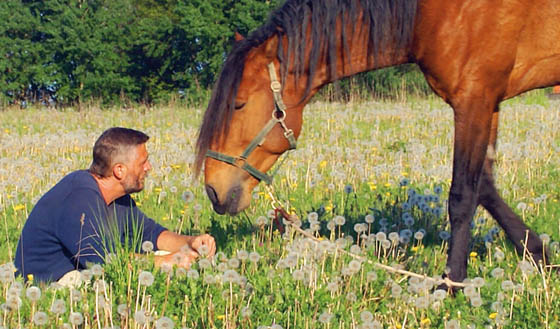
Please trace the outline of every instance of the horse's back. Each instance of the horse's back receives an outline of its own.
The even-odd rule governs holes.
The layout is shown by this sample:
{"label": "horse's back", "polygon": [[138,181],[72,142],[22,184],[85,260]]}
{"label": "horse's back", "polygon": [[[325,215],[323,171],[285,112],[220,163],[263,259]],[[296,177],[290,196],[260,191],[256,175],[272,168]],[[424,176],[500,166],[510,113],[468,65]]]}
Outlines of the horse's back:
{"label": "horse's back", "polygon": [[419,2],[412,55],[424,71],[432,87],[443,97],[449,99],[466,90],[481,88],[492,89],[495,94],[508,98],[527,90],[557,83],[560,79],[560,2],[555,0],[520,1],[508,0],[499,2],[490,0],[467,1],[453,0],[427,0]]}

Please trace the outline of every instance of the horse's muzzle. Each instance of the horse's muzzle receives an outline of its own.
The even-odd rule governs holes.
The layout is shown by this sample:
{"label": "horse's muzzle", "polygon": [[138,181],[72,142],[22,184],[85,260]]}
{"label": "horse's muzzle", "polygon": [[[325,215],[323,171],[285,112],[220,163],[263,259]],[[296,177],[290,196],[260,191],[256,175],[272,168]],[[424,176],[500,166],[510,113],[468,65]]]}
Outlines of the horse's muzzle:
{"label": "horse's muzzle", "polygon": [[242,194],[242,188],[239,186],[232,187],[227,193],[225,199],[221,202],[215,189],[210,185],[206,183],[205,187],[207,194],[209,198],[212,203],[214,211],[219,214],[222,215],[226,213],[233,215],[237,214],[239,212],[238,208],[240,199]]}

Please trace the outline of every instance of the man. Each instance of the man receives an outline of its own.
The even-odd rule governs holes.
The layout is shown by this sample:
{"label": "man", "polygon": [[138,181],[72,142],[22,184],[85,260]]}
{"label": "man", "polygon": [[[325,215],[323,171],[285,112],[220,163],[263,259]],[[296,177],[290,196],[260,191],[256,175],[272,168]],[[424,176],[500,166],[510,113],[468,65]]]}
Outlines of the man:
{"label": "man", "polygon": [[137,207],[130,194],[141,191],[144,187],[144,179],[151,168],[145,143],[150,139],[145,133],[130,129],[117,127],[106,130],[97,140],[93,149],[93,161],[89,169],[76,171],[66,176],[42,197],[34,207],[25,224],[19,241],[14,262],[18,272],[26,278],[31,274],[36,281],[74,281],[78,270],[86,268],[89,263],[103,263],[105,255],[109,254],[117,238],[122,243],[134,240],[133,234],[140,231],[142,241],[150,241],[156,249],[171,252],[164,256],[155,256],[156,265],[168,264],[188,268],[199,255],[198,250],[209,256],[215,255],[215,240],[209,235],[189,236],[173,233],[144,215]]}

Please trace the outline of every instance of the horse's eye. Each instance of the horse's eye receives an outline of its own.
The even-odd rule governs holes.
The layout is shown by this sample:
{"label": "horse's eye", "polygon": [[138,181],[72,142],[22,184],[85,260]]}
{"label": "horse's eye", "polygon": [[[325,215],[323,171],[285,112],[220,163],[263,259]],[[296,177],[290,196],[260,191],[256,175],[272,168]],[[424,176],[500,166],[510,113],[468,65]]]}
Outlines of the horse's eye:
{"label": "horse's eye", "polygon": [[246,102],[239,101],[235,101],[234,108],[235,106],[235,110],[239,110],[243,108],[245,106]]}

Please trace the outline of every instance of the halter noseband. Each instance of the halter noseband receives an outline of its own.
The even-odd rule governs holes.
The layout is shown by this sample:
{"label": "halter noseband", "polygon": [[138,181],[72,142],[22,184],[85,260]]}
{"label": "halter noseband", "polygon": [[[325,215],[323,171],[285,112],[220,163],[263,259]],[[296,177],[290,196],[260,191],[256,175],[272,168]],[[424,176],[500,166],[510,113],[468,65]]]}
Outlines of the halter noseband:
{"label": "halter noseband", "polygon": [[285,123],[286,113],[286,107],[283,101],[281,93],[281,84],[278,80],[274,65],[271,61],[268,65],[269,74],[271,82],[270,86],[274,97],[275,109],[272,113],[272,117],[264,127],[246,148],[240,156],[234,157],[210,150],[207,151],[206,156],[235,166],[246,171],[251,175],[260,181],[264,181],[266,184],[270,185],[272,181],[272,177],[248,164],[247,159],[257,146],[262,145],[266,136],[274,127],[278,122],[284,130],[284,136],[288,140],[290,145],[289,150],[296,148],[296,140],[293,131],[287,127]]}

